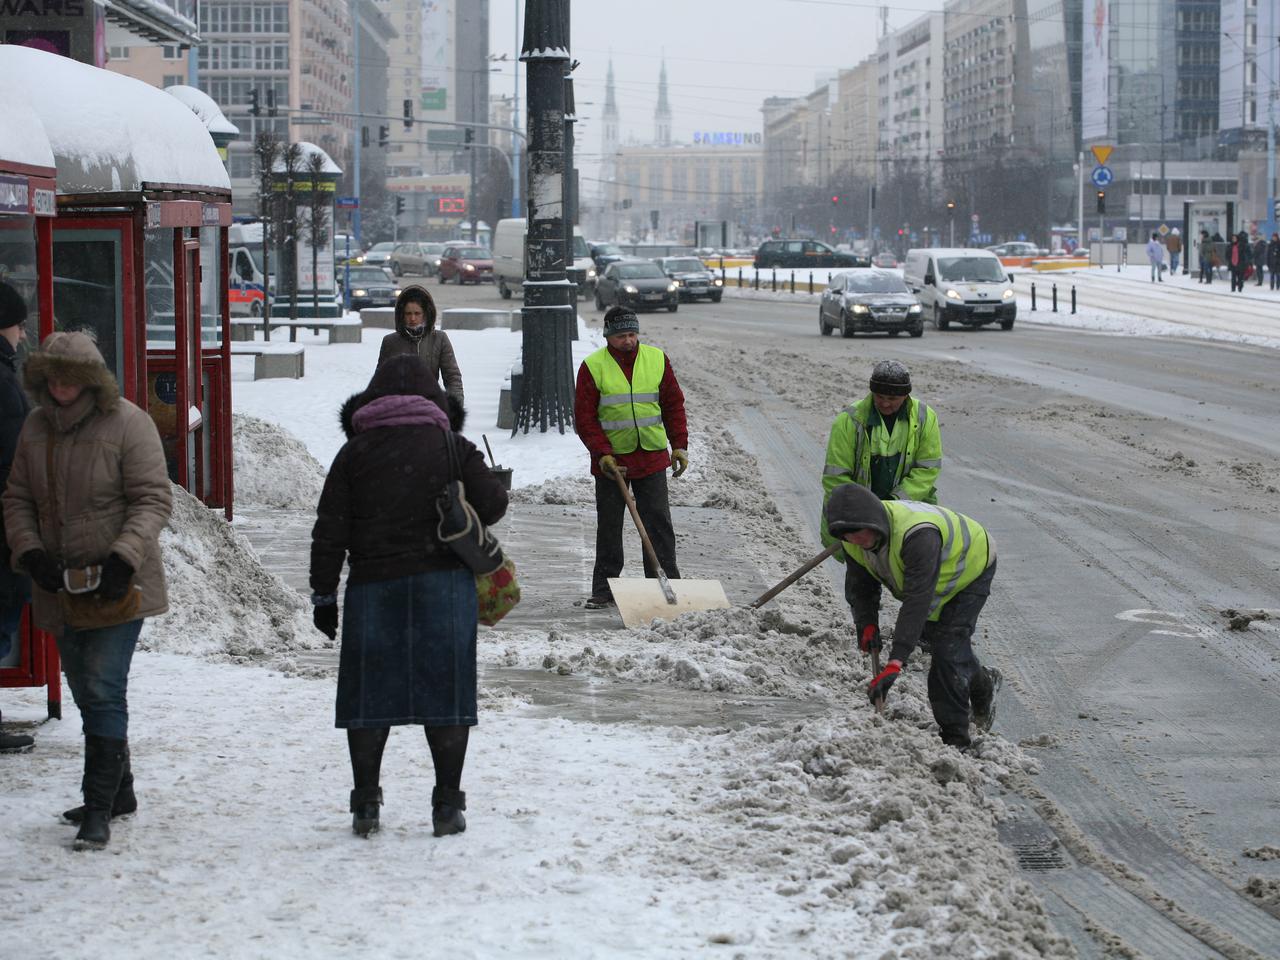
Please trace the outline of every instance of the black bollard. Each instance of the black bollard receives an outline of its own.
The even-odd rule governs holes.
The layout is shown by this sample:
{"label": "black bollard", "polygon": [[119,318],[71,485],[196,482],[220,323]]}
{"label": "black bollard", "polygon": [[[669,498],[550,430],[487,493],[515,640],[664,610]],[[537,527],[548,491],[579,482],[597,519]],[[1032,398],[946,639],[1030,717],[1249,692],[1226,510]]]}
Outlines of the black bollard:
{"label": "black bollard", "polygon": [[1071,315],[1076,315],[1076,288],[1074,283],[1071,288]]}
{"label": "black bollard", "polygon": [[754,289],[758,291],[759,287],[759,273],[756,269],[753,280]]}
{"label": "black bollard", "polygon": [[808,277],[808,293],[811,294],[813,293],[813,274],[810,270]]}
{"label": "black bollard", "polygon": [[1031,304],[1030,308],[1031,312],[1036,312],[1037,308],[1036,293],[1036,287],[1033,282],[1030,286],[1030,292]]}
{"label": "black bollard", "polygon": [[737,281],[737,285],[740,289],[742,286],[742,269],[740,266],[738,269]]}
{"label": "black bollard", "polygon": [[776,268],[771,268],[771,292],[776,292]]}
{"label": "black bollard", "polygon": [[790,273],[790,293],[793,294],[795,293],[795,273],[793,269]]}
{"label": "black bollard", "polygon": [[1057,314],[1058,310],[1057,286],[1055,282],[1052,286],[1052,312]]}

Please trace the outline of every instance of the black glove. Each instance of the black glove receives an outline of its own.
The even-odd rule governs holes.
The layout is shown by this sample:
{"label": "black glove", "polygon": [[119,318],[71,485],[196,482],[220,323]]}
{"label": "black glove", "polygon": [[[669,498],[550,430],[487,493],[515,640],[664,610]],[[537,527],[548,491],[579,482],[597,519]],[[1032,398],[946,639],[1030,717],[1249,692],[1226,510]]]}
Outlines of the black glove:
{"label": "black glove", "polygon": [[882,649],[882,644],[880,630],[877,624],[865,624],[858,629],[858,644],[860,651],[866,654]]}
{"label": "black glove", "polygon": [[35,549],[27,552],[19,559],[20,566],[28,572],[37,586],[50,593],[56,593],[64,588],[63,569],[60,563],[54,560],[42,549]]}
{"label": "black glove", "polygon": [[332,641],[336,639],[338,623],[338,607],[336,602],[324,605],[318,605],[313,608],[313,622],[318,630]]}
{"label": "black glove", "polygon": [[892,659],[884,668],[871,682],[868,689],[869,699],[873,705],[879,700],[885,699],[889,690],[896,680],[901,671],[901,663]]}
{"label": "black glove", "polygon": [[102,600],[115,601],[122,599],[127,593],[130,587],[130,582],[135,572],[132,566],[115,553],[111,553],[103,565],[99,587],[97,593]]}

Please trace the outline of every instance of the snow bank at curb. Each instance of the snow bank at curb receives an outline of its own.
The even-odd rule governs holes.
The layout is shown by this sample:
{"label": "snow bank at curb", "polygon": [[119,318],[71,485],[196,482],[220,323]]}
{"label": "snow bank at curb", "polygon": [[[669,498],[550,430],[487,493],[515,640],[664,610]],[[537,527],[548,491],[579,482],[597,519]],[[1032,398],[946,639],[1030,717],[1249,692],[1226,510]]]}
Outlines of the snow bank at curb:
{"label": "snow bank at curb", "polygon": [[287,509],[314,509],[323,486],[325,469],[310,453],[302,441],[280,426],[256,417],[238,413],[232,416],[233,461],[235,465],[235,503],[242,505]]}

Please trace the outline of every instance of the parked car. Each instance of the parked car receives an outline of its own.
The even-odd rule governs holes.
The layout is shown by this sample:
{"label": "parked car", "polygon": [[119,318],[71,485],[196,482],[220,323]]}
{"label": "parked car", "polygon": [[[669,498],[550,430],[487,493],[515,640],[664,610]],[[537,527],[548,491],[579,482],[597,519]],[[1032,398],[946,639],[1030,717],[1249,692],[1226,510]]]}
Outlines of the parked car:
{"label": "parked car", "polygon": [[440,243],[428,243],[411,241],[397,244],[390,255],[389,264],[393,274],[398,277],[408,274],[431,276],[437,274],[440,257],[447,245]]}
{"label": "parked car", "polygon": [[338,271],[337,277],[340,286],[345,276],[350,285],[351,295],[351,309],[356,310],[367,307],[394,306],[401,289],[389,272],[382,267],[365,265],[353,265]]}
{"label": "parked car", "polygon": [[394,242],[381,242],[373,245],[368,251],[355,258],[355,262],[366,265],[383,267],[389,265],[390,256],[396,245]]}
{"label": "parked car", "polygon": [[800,269],[826,267],[865,267],[870,265],[869,260],[851,253],[839,253],[823,242],[803,239],[780,239],[765,241],[755,252],[754,265],[757,269],[766,269],[771,267]]}
{"label": "parked car", "polygon": [[695,257],[665,257],[655,259],[655,263],[660,267],[665,275],[676,283],[680,301],[691,301],[701,297],[706,297],[717,304],[723,296],[723,281],[709,270],[702,261]]}
{"label": "parked car", "polygon": [[952,321],[975,327],[998,321],[1003,330],[1012,330],[1017,311],[1016,297],[1006,270],[997,256],[989,250],[974,248],[916,248],[908,251],[904,271],[904,279],[938,330],[946,330]]}
{"label": "parked car", "polygon": [[658,309],[665,306],[668,311],[677,312],[679,301],[678,287],[654,262],[647,260],[621,260],[610,263],[598,279],[595,292],[595,306],[602,311],[613,305],[626,305],[637,309],[644,308]]}
{"label": "parked car", "polygon": [[1028,242],[1014,241],[990,246],[986,248],[1000,257],[1035,257],[1047,255],[1046,251],[1034,244]]}
{"label": "parked car", "polygon": [[822,336],[828,336],[836,329],[847,339],[859,332],[885,332],[895,336],[904,331],[913,337],[923,336],[924,310],[898,273],[878,268],[854,268],[834,275],[822,295],[819,310],[819,326]]}
{"label": "parked car", "polygon": [[592,242],[588,244],[591,258],[594,262],[598,271],[602,271],[609,263],[624,259],[628,256],[617,245],[610,243]]}
{"label": "parked car", "polygon": [[873,257],[871,263],[872,266],[884,269],[891,269],[899,266],[899,262],[893,253],[886,251],[882,251]]}
{"label": "parked car", "polygon": [[483,247],[468,244],[447,246],[442,253],[438,273],[439,281],[442,285],[452,280],[455,284],[489,282],[493,281],[493,261],[491,251]]}

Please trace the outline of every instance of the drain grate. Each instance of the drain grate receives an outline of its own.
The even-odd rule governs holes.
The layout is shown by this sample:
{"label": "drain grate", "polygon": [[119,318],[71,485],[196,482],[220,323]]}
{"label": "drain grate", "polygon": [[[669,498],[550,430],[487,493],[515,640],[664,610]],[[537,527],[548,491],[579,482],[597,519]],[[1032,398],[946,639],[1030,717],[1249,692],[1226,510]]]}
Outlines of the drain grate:
{"label": "drain grate", "polygon": [[1020,867],[1025,870],[1042,871],[1067,868],[1068,864],[1056,839],[1044,839],[1014,842],[1012,845]]}

